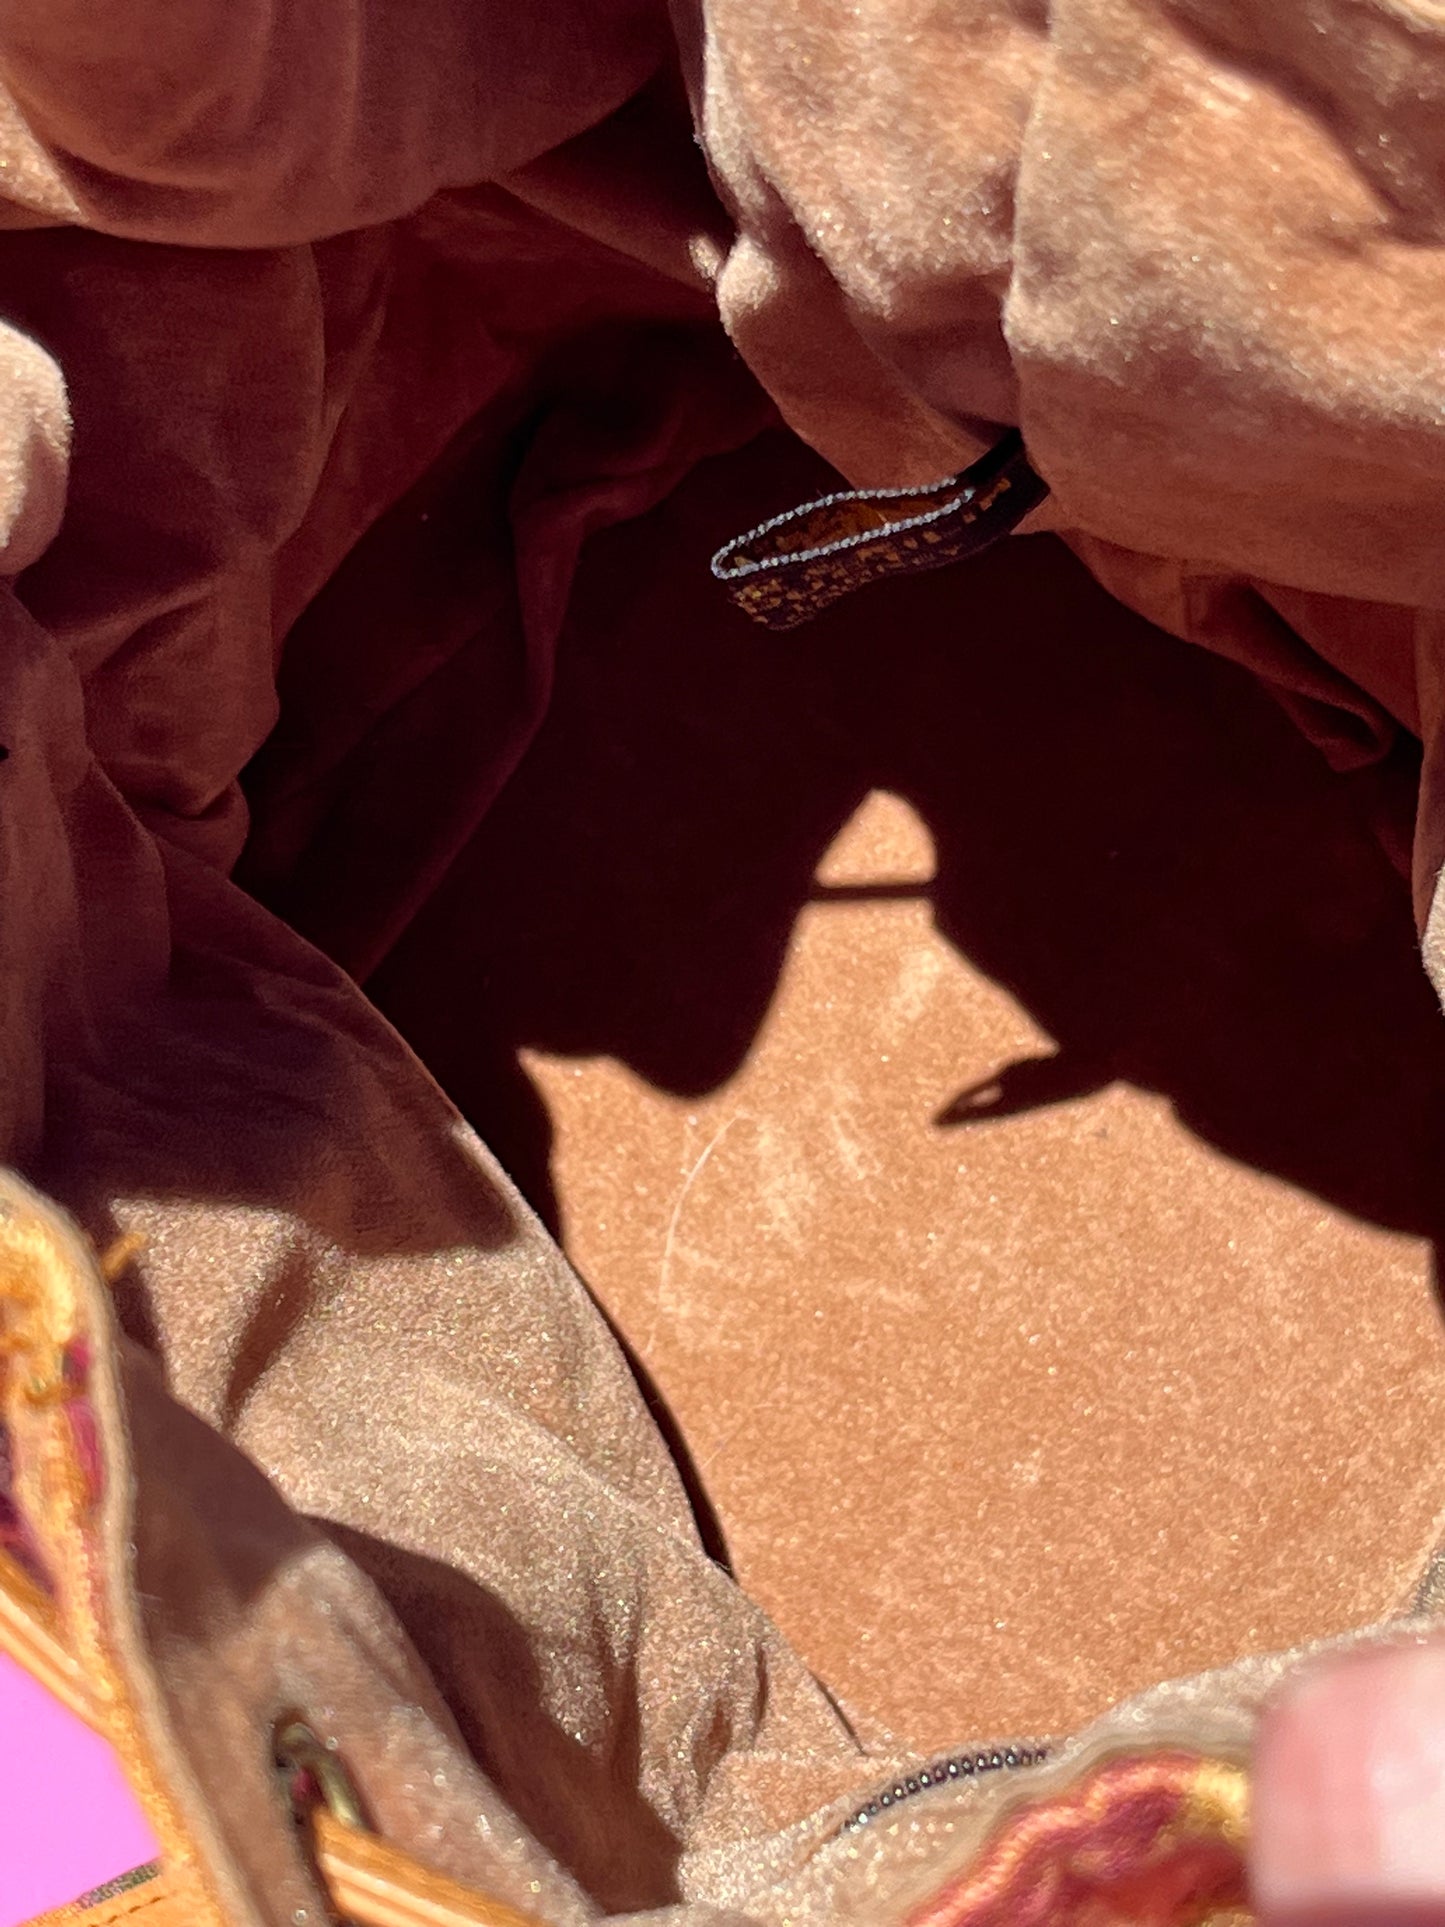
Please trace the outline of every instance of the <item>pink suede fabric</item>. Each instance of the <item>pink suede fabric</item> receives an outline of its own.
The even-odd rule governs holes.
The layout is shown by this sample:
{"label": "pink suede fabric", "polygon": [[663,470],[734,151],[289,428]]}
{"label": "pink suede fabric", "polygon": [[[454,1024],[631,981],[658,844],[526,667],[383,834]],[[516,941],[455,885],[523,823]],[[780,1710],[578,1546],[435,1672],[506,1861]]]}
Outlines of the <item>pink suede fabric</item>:
{"label": "pink suede fabric", "polygon": [[0,1927],[13,1927],[69,1902],[156,1857],[152,1833],[106,1744],[6,1656],[0,1653],[0,1880]]}

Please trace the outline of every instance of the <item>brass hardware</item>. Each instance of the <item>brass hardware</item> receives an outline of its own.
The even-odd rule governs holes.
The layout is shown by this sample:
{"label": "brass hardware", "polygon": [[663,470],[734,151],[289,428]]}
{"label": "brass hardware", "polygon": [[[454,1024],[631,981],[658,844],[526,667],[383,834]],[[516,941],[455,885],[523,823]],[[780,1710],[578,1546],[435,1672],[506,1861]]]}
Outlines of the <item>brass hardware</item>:
{"label": "brass hardware", "polygon": [[323,1742],[305,1720],[290,1716],[278,1726],[273,1744],[277,1766],[289,1773],[306,1773],[315,1784],[322,1804],[333,1817],[347,1827],[365,1832],[369,1829],[360,1796],[333,1743]]}

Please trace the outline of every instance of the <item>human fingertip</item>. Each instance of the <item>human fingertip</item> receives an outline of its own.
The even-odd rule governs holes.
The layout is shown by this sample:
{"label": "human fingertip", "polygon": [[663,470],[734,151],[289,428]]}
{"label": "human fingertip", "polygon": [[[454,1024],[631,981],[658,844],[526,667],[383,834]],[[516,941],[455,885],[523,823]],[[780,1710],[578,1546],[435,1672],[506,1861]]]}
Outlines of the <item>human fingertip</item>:
{"label": "human fingertip", "polygon": [[1251,1889],[1260,1927],[1445,1927],[1445,1643],[1432,1639],[1356,1651],[1306,1668],[1285,1686],[1262,1716],[1252,1774]]}

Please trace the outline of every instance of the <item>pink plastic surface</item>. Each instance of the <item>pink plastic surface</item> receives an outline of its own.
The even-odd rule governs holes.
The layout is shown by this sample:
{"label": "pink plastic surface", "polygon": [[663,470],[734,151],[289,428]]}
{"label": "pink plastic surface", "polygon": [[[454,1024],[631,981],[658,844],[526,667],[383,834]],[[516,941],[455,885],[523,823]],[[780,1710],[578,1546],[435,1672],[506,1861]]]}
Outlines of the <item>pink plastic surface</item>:
{"label": "pink plastic surface", "polygon": [[0,1927],[15,1927],[72,1900],[157,1857],[157,1843],[109,1748],[97,1735],[60,1705],[4,1654],[0,1654]]}

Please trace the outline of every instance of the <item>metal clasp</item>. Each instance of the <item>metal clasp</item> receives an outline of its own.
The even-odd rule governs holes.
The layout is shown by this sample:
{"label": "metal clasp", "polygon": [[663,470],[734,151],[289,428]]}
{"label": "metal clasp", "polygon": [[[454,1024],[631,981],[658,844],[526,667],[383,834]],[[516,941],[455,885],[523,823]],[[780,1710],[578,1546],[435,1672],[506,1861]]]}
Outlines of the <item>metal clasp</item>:
{"label": "metal clasp", "polygon": [[[360,1795],[340,1757],[334,1741],[323,1741],[303,1718],[291,1716],[279,1723],[274,1737],[274,1755],[278,1769],[290,1776],[305,1776],[313,1783],[318,1800],[337,1821],[354,1830],[370,1832]],[[299,1817],[304,1817],[305,1809],[294,1785],[289,1789]]]}

